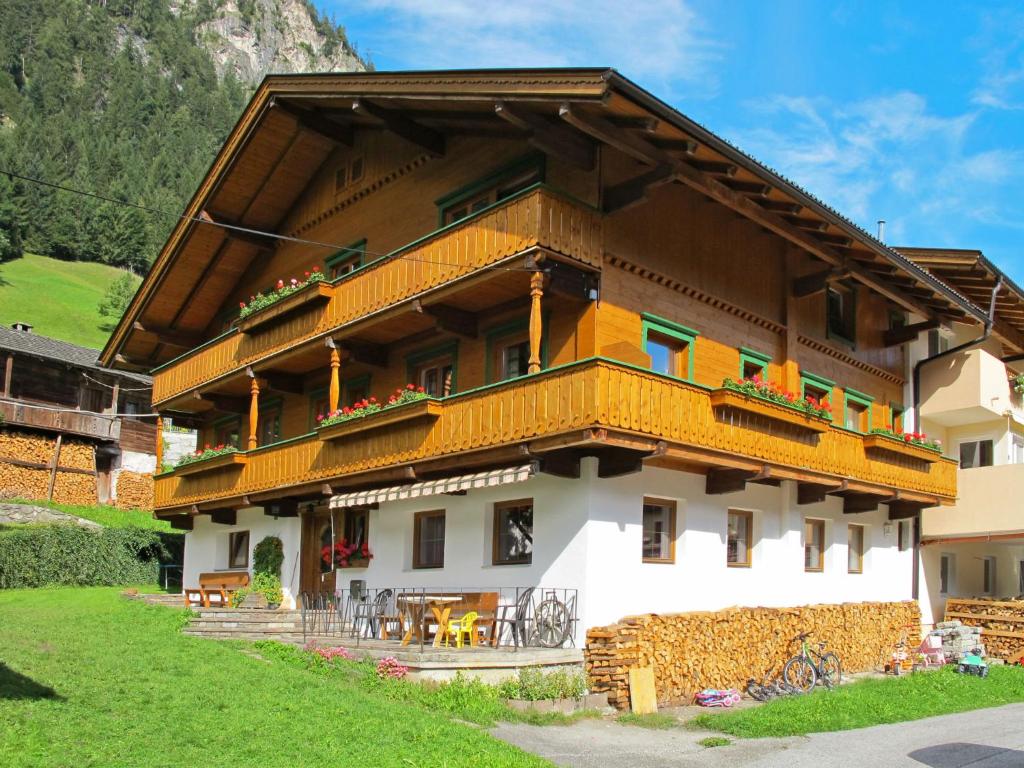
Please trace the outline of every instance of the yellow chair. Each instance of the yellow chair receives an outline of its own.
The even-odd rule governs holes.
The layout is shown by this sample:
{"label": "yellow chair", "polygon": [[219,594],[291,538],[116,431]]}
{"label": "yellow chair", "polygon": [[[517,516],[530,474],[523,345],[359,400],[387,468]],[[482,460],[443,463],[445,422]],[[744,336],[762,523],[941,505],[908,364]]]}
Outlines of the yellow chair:
{"label": "yellow chair", "polygon": [[461,649],[464,645],[463,638],[468,638],[471,645],[475,645],[475,623],[478,617],[478,613],[471,611],[465,614],[459,619],[451,620],[445,634],[445,646],[448,647],[450,638],[454,633],[456,642],[456,647]]}

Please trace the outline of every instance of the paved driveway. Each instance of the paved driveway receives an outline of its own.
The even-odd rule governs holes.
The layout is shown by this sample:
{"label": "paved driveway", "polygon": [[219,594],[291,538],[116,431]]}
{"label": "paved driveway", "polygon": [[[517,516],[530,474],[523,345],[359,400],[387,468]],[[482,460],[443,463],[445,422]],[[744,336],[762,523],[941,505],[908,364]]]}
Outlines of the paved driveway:
{"label": "paved driveway", "polygon": [[709,734],[680,728],[662,731],[620,725],[614,722],[592,720],[565,727],[538,727],[505,723],[491,731],[495,736],[552,761],[555,765],[577,768],[648,768],[700,766],[709,768],[741,766],[745,768],[951,768],[1024,768],[1024,703],[1002,707],[857,730],[782,739],[734,740],[730,746],[706,749],[696,743]]}

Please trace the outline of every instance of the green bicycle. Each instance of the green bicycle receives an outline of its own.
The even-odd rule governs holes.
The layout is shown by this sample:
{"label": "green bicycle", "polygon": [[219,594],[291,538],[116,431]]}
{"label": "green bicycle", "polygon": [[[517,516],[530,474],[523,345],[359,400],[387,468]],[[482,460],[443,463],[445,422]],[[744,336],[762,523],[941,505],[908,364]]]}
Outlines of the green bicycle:
{"label": "green bicycle", "polygon": [[787,661],[783,669],[783,682],[800,693],[810,693],[819,681],[828,689],[840,684],[842,675],[841,661],[834,652],[825,652],[825,642],[819,642],[816,650],[811,649],[807,641],[811,633],[802,633],[793,640],[801,644],[800,652]]}

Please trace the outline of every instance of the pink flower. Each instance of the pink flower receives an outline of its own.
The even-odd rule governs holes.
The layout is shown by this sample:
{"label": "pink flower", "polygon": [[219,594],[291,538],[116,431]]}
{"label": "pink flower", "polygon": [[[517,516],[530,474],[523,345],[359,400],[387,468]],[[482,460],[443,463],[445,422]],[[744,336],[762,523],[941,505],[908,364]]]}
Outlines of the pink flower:
{"label": "pink flower", "polygon": [[279,289],[284,287],[284,283],[283,279],[279,279],[276,284],[276,287]]}
{"label": "pink flower", "polygon": [[240,301],[239,304],[240,309],[245,309],[246,305],[247,304],[243,301]]}

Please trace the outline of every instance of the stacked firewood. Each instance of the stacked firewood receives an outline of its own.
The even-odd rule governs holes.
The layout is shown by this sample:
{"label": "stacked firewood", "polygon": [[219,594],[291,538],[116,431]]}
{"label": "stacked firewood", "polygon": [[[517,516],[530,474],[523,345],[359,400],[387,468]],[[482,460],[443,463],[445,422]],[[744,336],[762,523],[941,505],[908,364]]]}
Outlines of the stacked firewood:
{"label": "stacked firewood", "polygon": [[116,506],[123,509],[134,509],[151,510],[153,506],[154,483],[152,475],[137,473],[125,470],[121,470],[118,475],[116,490]]}
{"label": "stacked firewood", "polygon": [[946,621],[958,620],[967,626],[982,627],[982,638],[987,653],[992,657],[1006,659],[1014,656],[1024,650],[1024,599],[1006,600],[998,600],[981,598],[969,599],[958,599],[951,598],[946,602]]}
{"label": "stacked firewood", "polygon": [[806,606],[793,608],[733,608],[722,611],[628,617],[617,624],[588,630],[585,661],[593,692],[607,692],[610,703],[622,709],[629,705],[629,668],[653,666],[658,700],[666,705],[689,703],[694,693],[704,688],[743,688],[748,678],[778,677],[786,660],[799,649],[794,639],[800,632],[812,632],[811,642],[826,641],[828,649],[838,654],[846,671],[860,671],[880,667],[906,628],[920,626],[920,614],[917,602],[869,603]]}
{"label": "stacked firewood", "polygon": [[[43,499],[47,497],[50,479],[49,467],[54,457],[56,439],[36,434],[11,430],[0,430],[0,493],[7,497],[18,497],[32,499]],[[57,471],[54,487],[54,500],[62,503],[87,505],[97,503],[96,478],[91,474]],[[58,463],[59,467],[85,470],[91,473],[95,471],[95,448],[90,444],[64,438],[62,442]]]}

